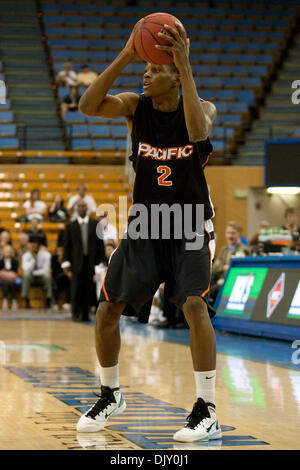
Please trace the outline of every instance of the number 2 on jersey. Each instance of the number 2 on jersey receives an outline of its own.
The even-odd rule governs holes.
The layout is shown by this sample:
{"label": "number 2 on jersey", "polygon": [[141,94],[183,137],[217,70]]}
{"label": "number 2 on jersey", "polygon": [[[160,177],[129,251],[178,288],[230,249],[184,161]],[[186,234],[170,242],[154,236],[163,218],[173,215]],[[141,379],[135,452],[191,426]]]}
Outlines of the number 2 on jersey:
{"label": "number 2 on jersey", "polygon": [[170,186],[172,185],[172,181],[168,180],[167,182],[166,179],[169,175],[170,177],[171,171],[170,167],[162,165],[161,165],[157,168],[157,172],[159,173],[163,173],[158,178],[158,184],[161,186]]}

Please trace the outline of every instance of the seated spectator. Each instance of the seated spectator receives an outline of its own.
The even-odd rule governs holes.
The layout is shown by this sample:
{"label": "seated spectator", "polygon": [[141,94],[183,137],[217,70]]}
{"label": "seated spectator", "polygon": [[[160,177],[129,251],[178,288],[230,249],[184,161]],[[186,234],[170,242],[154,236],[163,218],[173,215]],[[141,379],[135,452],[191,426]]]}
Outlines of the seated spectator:
{"label": "seated spectator", "polygon": [[19,265],[20,267],[22,264],[22,258],[23,254],[29,250],[29,237],[27,233],[23,232],[22,231],[19,235],[19,247],[17,251],[17,257]]}
{"label": "seated spectator", "polygon": [[40,246],[47,247],[47,236],[45,232],[40,227],[40,221],[37,217],[33,217],[31,220],[30,225],[30,229],[26,232],[28,235],[29,239],[29,243],[30,243],[32,239],[38,239],[39,241]]}
{"label": "seated spectator", "polygon": [[61,292],[65,292],[65,304],[70,304],[70,279],[65,273],[61,266],[63,258],[63,246],[57,246],[56,251],[52,256],[51,260],[52,282],[52,287],[54,299],[54,307],[53,305],[54,310],[58,310],[59,308],[58,304]]}
{"label": "seated spectator", "polygon": [[40,190],[37,188],[31,191],[30,199],[26,201],[25,202],[23,206],[26,210],[26,219],[27,221],[31,221],[31,219],[35,217],[39,219],[40,222],[42,222],[46,213],[47,209],[45,202],[41,201],[40,194]]}
{"label": "seated spectator", "polygon": [[52,286],[52,282],[50,269],[51,263],[51,256],[48,250],[40,248],[39,238],[32,239],[29,245],[29,251],[25,253],[22,258],[22,268],[23,272],[22,287],[22,298],[25,299],[26,304],[26,308],[30,308],[29,295],[30,287],[34,285],[40,285],[46,290],[46,303],[45,307],[47,308],[51,307]]}
{"label": "seated spectator", "polygon": [[66,62],[63,67],[63,70],[62,70],[58,72],[56,77],[56,81],[59,86],[63,86],[68,87],[77,85],[77,76],[76,72],[72,69],[71,64],[70,62]]}
{"label": "seated spectator", "polygon": [[50,222],[65,222],[67,219],[67,210],[64,206],[64,201],[60,195],[56,194],[53,199],[48,209],[48,213]]}
{"label": "seated spectator", "polygon": [[6,245],[12,245],[11,235],[9,231],[5,230],[3,230],[0,234],[0,257],[4,256],[3,255],[3,250]]}
{"label": "seated spectator", "polygon": [[3,249],[3,256],[0,260],[0,284],[2,288],[3,294],[3,299],[2,308],[7,311],[8,307],[8,297],[11,296],[12,302],[12,310],[17,310],[17,290],[18,270],[18,261],[14,258],[14,254],[13,249],[11,245],[6,245]]}
{"label": "seated spectator", "polygon": [[88,194],[87,193],[87,185],[83,183],[81,183],[78,187],[78,194],[77,194],[73,196],[69,199],[67,207],[70,217],[71,221],[77,220],[78,216],[77,205],[79,201],[83,200],[86,202],[88,210],[87,211],[87,215],[89,215],[96,212],[96,203],[92,195]]}
{"label": "seated spectator", "polygon": [[80,86],[87,87],[97,78],[98,74],[95,72],[91,70],[89,70],[89,66],[86,64],[84,65],[82,65],[81,68],[80,72],[78,72],[77,77],[77,85]]}
{"label": "seated spectator", "polygon": [[68,111],[78,111],[78,104],[81,96],[78,94],[78,90],[76,86],[71,86],[69,90],[69,94],[65,96],[61,105],[62,114],[63,118],[65,117],[65,113]]}
{"label": "seated spectator", "polygon": [[225,234],[227,242],[227,245],[223,246],[219,254],[213,263],[210,295],[211,303],[215,300],[219,289],[223,282],[227,271],[229,267],[230,261],[232,257],[245,256],[250,255],[250,251],[246,246],[242,244],[241,239],[242,229],[240,225],[236,222],[233,221],[228,223],[226,227]]}
{"label": "seated spectator", "polygon": [[292,238],[293,242],[292,243],[292,248],[295,252],[300,250],[300,227],[298,223],[298,216],[295,209],[293,208],[287,208],[284,213],[285,223],[283,227],[285,229],[290,231]]}
{"label": "seated spectator", "polygon": [[115,226],[109,223],[109,219],[107,214],[104,215],[99,217],[100,222],[102,226],[104,244],[105,244],[112,240],[116,245],[118,242],[118,237],[117,230]]}

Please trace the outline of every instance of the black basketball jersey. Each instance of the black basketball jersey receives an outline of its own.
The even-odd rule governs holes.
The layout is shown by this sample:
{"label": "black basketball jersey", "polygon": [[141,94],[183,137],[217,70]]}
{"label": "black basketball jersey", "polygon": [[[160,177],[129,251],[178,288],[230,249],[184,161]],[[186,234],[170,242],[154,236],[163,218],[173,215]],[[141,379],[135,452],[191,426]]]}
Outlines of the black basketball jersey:
{"label": "black basketball jersey", "polygon": [[133,203],[140,203],[148,207],[152,204],[166,204],[170,205],[177,203],[181,205],[186,204],[204,204],[204,220],[210,219],[214,214],[204,173],[204,168],[208,160],[213,148],[209,139],[195,143],[190,142],[186,126],[183,107],[183,100],[181,95],[177,110],[170,112],[165,112],[154,109],[151,98],[147,98],[141,93],[133,121],[132,136],[132,154],[129,158],[132,162],[136,174],[133,193]]}

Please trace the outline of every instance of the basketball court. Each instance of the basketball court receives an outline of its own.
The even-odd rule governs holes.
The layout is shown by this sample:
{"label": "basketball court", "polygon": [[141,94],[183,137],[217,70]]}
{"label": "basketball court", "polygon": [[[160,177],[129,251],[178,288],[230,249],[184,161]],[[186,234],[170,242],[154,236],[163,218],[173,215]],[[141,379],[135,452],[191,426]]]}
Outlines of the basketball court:
{"label": "basketball court", "polygon": [[99,370],[94,345],[94,332],[93,323],[75,323],[67,316],[37,310],[31,314],[19,312],[14,318],[12,314],[1,318],[1,336],[0,357],[1,361],[0,376],[1,411],[0,416],[1,437],[0,446],[1,450],[162,450],[230,450],[237,449],[250,450],[299,449],[297,431],[300,420],[300,376],[299,365],[293,363],[292,355],[295,351],[288,342],[217,332],[217,366],[216,399],[218,417],[223,433],[223,440],[188,444],[176,442],[172,439],[173,433],[183,425],[194,401],[194,382],[189,346],[189,331],[161,329],[123,318],[121,322],[122,344],[120,363],[120,383],[127,402],[127,410],[119,416],[111,419],[103,431],[90,434],[76,432],[76,421],[95,401],[94,393],[99,393]]}

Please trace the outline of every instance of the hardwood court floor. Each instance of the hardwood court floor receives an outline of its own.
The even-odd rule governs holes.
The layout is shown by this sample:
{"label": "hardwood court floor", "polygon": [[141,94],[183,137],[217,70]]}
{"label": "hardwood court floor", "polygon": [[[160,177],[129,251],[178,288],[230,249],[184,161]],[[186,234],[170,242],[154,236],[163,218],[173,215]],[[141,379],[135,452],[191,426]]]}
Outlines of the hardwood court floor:
{"label": "hardwood court floor", "polygon": [[[79,417],[95,400],[94,391],[99,391],[98,365],[94,347],[94,325],[72,322],[66,317],[53,316],[51,320],[47,320],[51,315],[40,316],[36,319],[24,319],[20,313],[18,319],[0,319],[0,449],[12,450],[125,449],[193,449],[197,450],[258,449],[299,449],[300,399],[300,367],[288,361],[293,351],[290,344],[217,333],[218,348],[216,394],[217,415],[223,430],[223,441],[200,442],[188,445],[172,441],[173,432],[184,425],[185,419],[195,400],[194,383],[191,360],[188,344],[188,330],[161,330],[149,325],[136,324],[126,320],[122,320],[122,347],[120,359],[120,381],[127,403],[127,409],[123,414],[110,420],[106,429],[98,433],[86,434],[76,432],[76,423]],[[276,354],[287,360],[279,364]]]}

